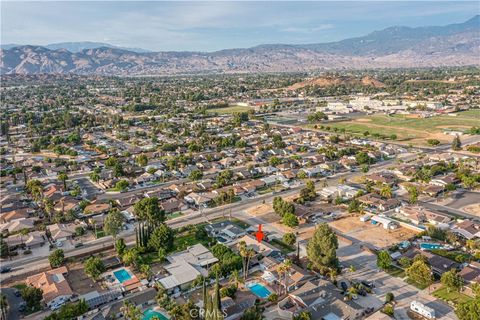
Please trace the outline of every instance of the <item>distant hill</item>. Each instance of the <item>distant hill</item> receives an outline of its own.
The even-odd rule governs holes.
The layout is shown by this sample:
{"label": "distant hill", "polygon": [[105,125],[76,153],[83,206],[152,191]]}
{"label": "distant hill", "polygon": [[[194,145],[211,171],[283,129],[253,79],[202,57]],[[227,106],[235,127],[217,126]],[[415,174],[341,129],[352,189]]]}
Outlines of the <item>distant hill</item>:
{"label": "distant hill", "polygon": [[360,79],[356,79],[351,77],[344,76],[340,77],[321,77],[308,80],[292,84],[285,89],[290,90],[297,90],[309,86],[328,87],[338,85],[355,85],[370,86],[378,88],[382,88],[385,87],[385,84],[369,76],[366,76]]}
{"label": "distant hill", "polygon": [[406,27],[392,27],[360,37],[342,40],[337,42],[300,45],[276,44],[262,45],[244,49],[228,49],[209,53],[199,52],[137,52],[133,49],[118,48],[107,44],[86,42],[53,44],[46,47],[36,46],[21,46],[5,47],[0,50],[0,74],[68,73],[114,75],[157,75],[191,73],[235,73],[258,72],[288,72],[318,70],[374,68],[421,67],[468,65],[480,65],[480,16],[478,15],[465,22],[449,25],[412,28]]}
{"label": "distant hill", "polygon": [[[77,53],[83,50],[87,49],[91,49],[103,47],[108,48],[115,48],[134,52],[141,53],[152,52],[146,49],[138,48],[121,47],[113,45],[107,43],[97,42],[83,41],[85,42],[70,42],[54,43],[43,46],[44,47],[51,50],[55,50],[64,49],[73,53]],[[18,44],[4,44],[0,46],[1,49],[10,49],[16,47],[23,46]]]}

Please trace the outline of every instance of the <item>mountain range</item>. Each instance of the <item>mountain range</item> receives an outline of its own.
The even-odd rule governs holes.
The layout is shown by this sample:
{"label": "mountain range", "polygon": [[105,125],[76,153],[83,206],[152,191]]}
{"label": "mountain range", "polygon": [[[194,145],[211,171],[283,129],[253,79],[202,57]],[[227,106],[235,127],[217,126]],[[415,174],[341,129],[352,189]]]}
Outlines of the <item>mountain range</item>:
{"label": "mountain range", "polygon": [[229,49],[212,52],[150,52],[140,49],[119,48],[108,44],[87,42],[53,44],[45,47],[28,45],[22,46],[5,46],[0,49],[0,74],[69,73],[111,75],[157,75],[199,73],[285,72],[342,69],[420,67],[471,65],[480,65],[480,14],[465,22],[441,26],[419,27],[392,27],[371,33],[365,36],[347,39],[336,42],[303,45],[269,44],[243,49]]}
{"label": "mountain range", "polygon": [[[99,42],[84,41],[82,42],[68,42],[54,43],[42,46],[48,49],[53,50],[64,49],[69,51],[73,53],[77,53],[82,51],[86,49],[92,49],[101,47],[112,48],[120,49],[134,52],[141,53],[151,52],[152,51],[140,48],[121,47],[113,45],[107,43]],[[20,47],[25,45],[15,44],[2,44],[0,47],[2,49],[11,49],[15,47]]]}

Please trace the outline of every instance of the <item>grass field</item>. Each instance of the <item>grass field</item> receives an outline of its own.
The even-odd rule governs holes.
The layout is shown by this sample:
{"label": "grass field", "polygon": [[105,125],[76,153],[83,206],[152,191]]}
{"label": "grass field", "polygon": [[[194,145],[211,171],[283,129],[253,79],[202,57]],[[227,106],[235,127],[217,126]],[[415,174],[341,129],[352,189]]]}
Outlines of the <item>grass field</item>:
{"label": "grass field", "polygon": [[252,109],[251,107],[247,106],[228,106],[230,107],[220,108],[208,109],[207,112],[211,113],[228,114],[239,113],[243,112],[247,112]]}
{"label": "grass field", "polygon": [[450,301],[454,303],[455,304],[466,302],[472,299],[471,297],[462,293],[454,291],[448,292],[446,287],[442,287],[432,293],[434,296],[446,301]]}
{"label": "grass field", "polygon": [[454,137],[442,134],[444,129],[464,131],[474,126],[480,126],[480,110],[470,110],[468,111],[460,112],[455,116],[442,115],[429,118],[415,118],[408,115],[377,115],[367,116],[349,121],[336,122],[325,124],[331,128],[344,129],[350,133],[361,135],[366,131],[371,134],[379,134],[387,136],[396,135],[398,141],[407,141],[419,144],[426,144],[426,139],[437,139],[443,142],[449,142]]}

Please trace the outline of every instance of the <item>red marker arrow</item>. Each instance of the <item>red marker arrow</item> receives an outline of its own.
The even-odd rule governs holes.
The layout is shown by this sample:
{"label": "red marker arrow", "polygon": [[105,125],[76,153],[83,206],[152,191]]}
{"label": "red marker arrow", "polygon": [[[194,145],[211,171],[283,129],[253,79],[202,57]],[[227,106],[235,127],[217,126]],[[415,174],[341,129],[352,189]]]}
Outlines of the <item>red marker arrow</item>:
{"label": "red marker arrow", "polygon": [[256,238],[258,242],[261,242],[263,240],[264,234],[262,231],[262,225],[260,224],[259,223],[258,230],[256,233]]}

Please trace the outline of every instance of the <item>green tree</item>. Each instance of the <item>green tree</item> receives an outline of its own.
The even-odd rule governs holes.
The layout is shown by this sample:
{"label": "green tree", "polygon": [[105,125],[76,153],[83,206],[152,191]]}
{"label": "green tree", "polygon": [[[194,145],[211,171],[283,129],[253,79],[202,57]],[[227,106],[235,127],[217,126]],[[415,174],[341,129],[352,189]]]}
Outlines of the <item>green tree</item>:
{"label": "green tree", "polygon": [[393,193],[392,189],[389,185],[385,185],[381,188],[380,193],[380,195],[385,198],[389,198],[388,199],[393,197]]}
{"label": "green tree", "polygon": [[63,182],[64,191],[68,190],[67,189],[66,181],[68,180],[68,175],[64,172],[63,172],[58,175],[58,180]]}
{"label": "green tree", "polygon": [[459,136],[457,135],[456,135],[453,140],[452,143],[452,150],[453,150],[457,151],[462,149],[462,144]]}
{"label": "green tree", "polygon": [[3,237],[0,237],[0,257],[4,258],[9,257],[10,253],[9,247],[7,243],[3,239]]}
{"label": "green tree", "polygon": [[31,286],[27,286],[21,289],[21,295],[25,302],[28,310],[33,311],[41,309],[41,301],[43,297],[43,292],[41,289]]}
{"label": "green tree", "polygon": [[298,226],[299,224],[298,218],[294,214],[288,213],[282,216],[282,223],[287,226],[292,228]]}
{"label": "green tree", "polygon": [[283,237],[283,242],[284,242],[289,245],[292,246],[294,245],[296,241],[296,237],[294,233],[285,233]]}
{"label": "green tree", "polygon": [[307,255],[308,259],[312,262],[315,267],[320,270],[325,270],[325,268],[338,268],[338,260],[336,255],[336,251],[338,248],[338,240],[336,235],[332,229],[325,223],[321,223],[317,228],[313,236],[309,241],[307,247]]}
{"label": "green tree", "polygon": [[134,206],[134,213],[140,220],[149,222],[153,225],[158,225],[165,221],[165,212],[160,209],[158,198],[153,197],[151,198],[145,198],[137,202]]}
{"label": "green tree", "polygon": [[452,270],[446,272],[442,274],[441,279],[441,283],[446,287],[448,292],[455,291],[459,292],[462,287],[463,287],[464,281],[463,277],[457,273],[457,271],[452,269]]}
{"label": "green tree", "polygon": [[148,158],[145,154],[142,154],[138,155],[135,159],[138,165],[144,167],[148,164]]}
{"label": "green tree", "polygon": [[123,306],[120,309],[125,319],[130,320],[141,320],[143,317],[141,310],[128,300],[124,300]]}
{"label": "green tree", "polygon": [[84,262],[84,269],[85,273],[95,280],[98,280],[100,274],[104,272],[105,268],[104,264],[100,258],[93,256],[89,258]]}
{"label": "green tree", "polygon": [[380,251],[377,256],[377,266],[383,270],[387,270],[390,266],[392,261],[390,254],[386,251]]}
{"label": "green tree", "polygon": [[115,187],[116,190],[118,191],[122,191],[126,190],[129,186],[129,182],[127,180],[123,179],[116,182]]}
{"label": "green tree", "polygon": [[480,319],[480,298],[476,297],[475,299],[469,300],[465,302],[457,304],[455,311],[455,313],[459,319],[460,320],[476,320]]}
{"label": "green tree", "polygon": [[125,265],[129,266],[132,265],[138,265],[138,264],[140,261],[140,256],[138,250],[135,248],[130,248],[125,251],[122,257],[122,259]]}
{"label": "green tree", "polygon": [[195,169],[197,170],[193,170],[189,175],[189,179],[193,181],[197,181],[203,178],[203,172],[201,170]]}
{"label": "green tree", "polygon": [[296,314],[293,318],[293,320],[310,320],[312,319],[311,314],[307,311],[304,311],[300,312],[297,316]]}
{"label": "green tree", "polygon": [[116,240],[115,247],[116,251],[119,256],[122,256],[124,253],[126,249],[126,244],[124,239],[122,238],[120,238]]}
{"label": "green tree", "polygon": [[164,223],[161,223],[153,232],[150,237],[148,241],[148,246],[152,251],[157,251],[161,248],[165,249],[166,252],[170,251],[173,247],[174,234],[173,230]]}
{"label": "green tree", "polygon": [[432,283],[433,279],[431,268],[425,261],[419,259],[419,260],[413,262],[413,264],[405,270],[406,275],[412,280],[418,284],[422,285],[423,286],[428,286]]}
{"label": "green tree", "polygon": [[105,234],[110,235],[112,236],[114,244],[115,245],[116,238],[118,234],[122,229],[124,220],[124,216],[120,212],[118,209],[114,208],[109,211],[109,212],[105,218],[104,223],[103,229],[105,233]]}
{"label": "green tree", "polygon": [[436,139],[429,139],[428,138],[427,143],[432,146],[436,146],[440,144],[440,141]]}
{"label": "green tree", "polygon": [[406,189],[408,190],[409,198],[409,202],[412,204],[416,204],[418,200],[418,191],[417,187],[413,186],[410,186]]}
{"label": "green tree", "polygon": [[64,253],[65,252],[61,249],[55,249],[49,256],[49,261],[52,268],[56,268],[62,266],[65,260]]}

